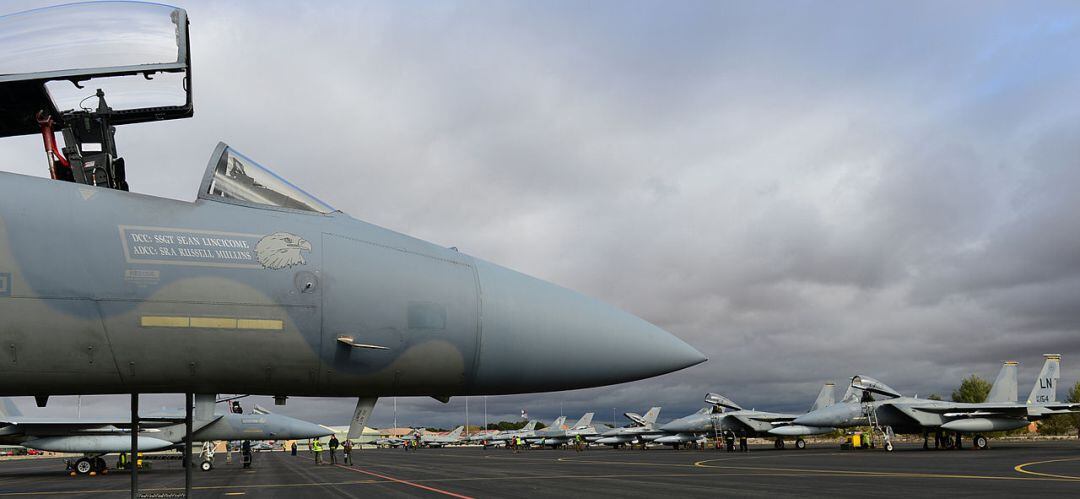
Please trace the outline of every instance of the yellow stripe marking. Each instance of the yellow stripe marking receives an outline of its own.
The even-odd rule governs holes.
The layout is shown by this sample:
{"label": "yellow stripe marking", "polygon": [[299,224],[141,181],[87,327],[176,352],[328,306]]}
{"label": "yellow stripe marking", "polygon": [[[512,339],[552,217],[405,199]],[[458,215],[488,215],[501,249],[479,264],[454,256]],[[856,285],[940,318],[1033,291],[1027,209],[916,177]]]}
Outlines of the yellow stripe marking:
{"label": "yellow stripe marking", "polygon": [[278,330],[282,330],[284,327],[283,321],[279,320],[263,319],[237,319],[237,328],[242,329]]}
{"label": "yellow stripe marking", "polygon": [[1020,473],[1044,477],[1074,480],[1080,480],[1080,476],[1062,475],[1036,472],[1023,469],[1029,466],[1052,463],[1074,461],[1080,460],[1080,457],[1074,457],[1072,458],[1066,458],[1050,460],[1032,462],[1020,464],[1014,467],[1014,470]]}
{"label": "yellow stripe marking", "polygon": [[190,320],[190,327],[197,328],[231,329],[235,329],[237,326],[237,320],[233,318],[198,317],[192,317]]}
{"label": "yellow stripe marking", "polygon": [[177,327],[184,328],[189,327],[190,322],[188,317],[153,316],[143,316],[141,319],[141,325],[144,327]]}
{"label": "yellow stripe marking", "polygon": [[272,330],[284,330],[284,321],[276,319],[241,319],[226,317],[194,317],[172,316],[142,316],[140,322],[142,327],[190,328],[211,329]]}

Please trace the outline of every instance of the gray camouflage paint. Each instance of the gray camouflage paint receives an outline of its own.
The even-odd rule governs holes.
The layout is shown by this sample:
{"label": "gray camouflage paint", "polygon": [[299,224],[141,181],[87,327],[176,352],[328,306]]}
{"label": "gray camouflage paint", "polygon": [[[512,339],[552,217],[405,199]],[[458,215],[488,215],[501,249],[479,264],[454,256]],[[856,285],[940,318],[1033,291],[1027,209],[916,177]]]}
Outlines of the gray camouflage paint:
{"label": "gray camouflage paint", "polygon": [[[0,392],[9,395],[175,392],[324,396],[504,394],[599,386],[655,376],[705,361],[701,353],[656,326],[591,298],[443,247],[356,220],[340,212],[322,214],[206,198],[186,202],[0,172],[0,373]],[[200,257],[193,249],[244,251],[271,235],[297,237],[286,260],[227,254]],[[337,340],[340,335],[388,350],[349,347]],[[225,147],[222,143],[211,158],[210,169]]]}

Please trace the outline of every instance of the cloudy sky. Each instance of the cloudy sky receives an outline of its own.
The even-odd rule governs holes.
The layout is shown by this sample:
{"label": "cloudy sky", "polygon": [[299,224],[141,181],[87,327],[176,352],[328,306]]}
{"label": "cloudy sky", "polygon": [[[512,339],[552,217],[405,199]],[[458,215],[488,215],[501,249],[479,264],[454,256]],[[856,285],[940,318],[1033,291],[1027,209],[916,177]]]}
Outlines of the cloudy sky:
{"label": "cloudy sky", "polygon": [[[697,410],[706,391],[719,391],[748,407],[803,411],[825,380],[842,384],[854,373],[873,375],[906,394],[947,394],[969,373],[992,379],[1002,360],[1020,360],[1022,398],[1047,353],[1064,353],[1063,386],[1080,378],[1080,80],[1080,9],[1074,3],[972,2],[427,2],[392,2],[183,4],[191,19],[196,118],[121,129],[118,135],[133,191],[192,201],[209,154],[222,139],[354,217],[478,256],[611,302],[674,333],[710,356],[709,363],[636,384],[552,394],[487,398],[489,419],[512,418],[524,407],[536,418],[596,411],[599,419],[662,404],[664,420]],[[451,426],[464,419],[464,399],[444,405],[425,398],[400,398],[398,423]],[[39,136],[0,142],[0,169],[45,177]],[[354,400],[295,399],[279,412],[345,425]],[[83,397],[83,415],[123,411],[125,398]],[[384,399],[370,421],[378,427],[393,423],[393,403]],[[73,414],[74,398],[58,398],[51,411]],[[470,399],[471,422],[482,421],[483,398]],[[0,14],[44,4],[5,3]],[[176,397],[154,396],[144,406],[170,405]]]}

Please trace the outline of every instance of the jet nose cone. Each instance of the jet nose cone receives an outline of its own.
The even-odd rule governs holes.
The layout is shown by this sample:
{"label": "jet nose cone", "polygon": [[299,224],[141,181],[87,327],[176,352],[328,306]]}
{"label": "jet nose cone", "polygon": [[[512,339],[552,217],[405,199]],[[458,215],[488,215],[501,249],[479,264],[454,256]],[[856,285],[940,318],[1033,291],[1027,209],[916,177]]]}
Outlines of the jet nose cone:
{"label": "jet nose cone", "polygon": [[292,418],[285,419],[285,416],[279,416],[284,420],[282,425],[283,429],[282,434],[276,435],[277,439],[305,439],[322,437],[334,434],[333,430],[321,425],[301,420]]}
{"label": "jet nose cone", "polygon": [[583,295],[489,263],[477,261],[482,300],[482,324],[480,354],[472,388],[473,393],[502,393],[552,391],[606,385],[652,377],[698,364],[708,359],[702,353],[669,333],[635,316]]}

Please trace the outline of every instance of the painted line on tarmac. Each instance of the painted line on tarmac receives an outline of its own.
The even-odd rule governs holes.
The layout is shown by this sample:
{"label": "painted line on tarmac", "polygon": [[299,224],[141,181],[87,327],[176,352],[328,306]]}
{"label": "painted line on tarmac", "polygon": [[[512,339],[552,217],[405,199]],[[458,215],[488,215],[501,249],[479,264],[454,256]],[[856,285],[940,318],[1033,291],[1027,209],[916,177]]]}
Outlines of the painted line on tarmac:
{"label": "painted line on tarmac", "polygon": [[[394,482],[449,496],[461,499],[475,499],[469,496],[459,494],[445,490],[427,486],[401,479],[396,478],[365,470],[335,463],[332,466],[342,469],[365,474],[377,477],[387,481]],[[313,457],[309,457],[308,459],[315,461]],[[323,485],[317,483],[311,485]]]}
{"label": "painted line on tarmac", "polygon": [[767,454],[750,456],[744,455],[712,459],[685,464],[675,463],[660,463],[636,461],[616,461],[585,459],[573,457],[556,458],[557,461],[568,463],[597,464],[620,465],[654,466],[681,467],[716,467],[714,466],[698,466],[698,462],[741,461],[756,459],[761,459],[778,458],[799,456],[800,457],[815,457],[836,455],[840,453],[828,452],[830,453],[823,453],[787,454],[782,455],[776,454]]}
{"label": "painted line on tarmac", "polygon": [[1074,457],[1072,458],[1065,458],[1049,460],[1031,462],[1020,464],[1014,467],[1014,470],[1020,473],[1043,477],[1048,477],[1060,479],[1066,479],[1072,481],[1080,480],[1080,476],[1065,475],[1037,472],[1024,469],[1030,466],[1061,462],[1067,462],[1080,460],[1080,457]]}
{"label": "painted line on tarmac", "polygon": [[350,467],[339,464],[335,464],[336,467],[373,476],[394,482],[453,497],[461,499],[475,499],[469,496],[459,494],[445,490],[427,486],[377,473],[357,468]]}
{"label": "painted line on tarmac", "polygon": [[732,470],[802,473],[817,475],[852,476],[881,477],[910,478],[930,478],[953,479],[987,480],[1054,481],[1077,481],[1075,477],[1066,479],[1049,477],[1041,478],[1010,476],[986,475],[944,474],[931,473],[845,470],[786,468],[737,466],[719,466],[707,464],[716,460],[705,460],[694,463],[694,466],[719,469]]}
{"label": "painted line on tarmac", "polygon": [[[192,490],[255,489],[310,487],[314,485],[356,485],[365,484],[388,483],[388,480],[370,480],[347,481],[330,483],[318,483],[306,482],[300,483],[278,484],[223,485],[219,486],[193,486]],[[50,496],[131,492],[129,487],[124,488],[46,491],[29,491],[0,493],[0,497],[39,496]],[[182,491],[184,487],[140,488],[140,492],[163,492]]]}

